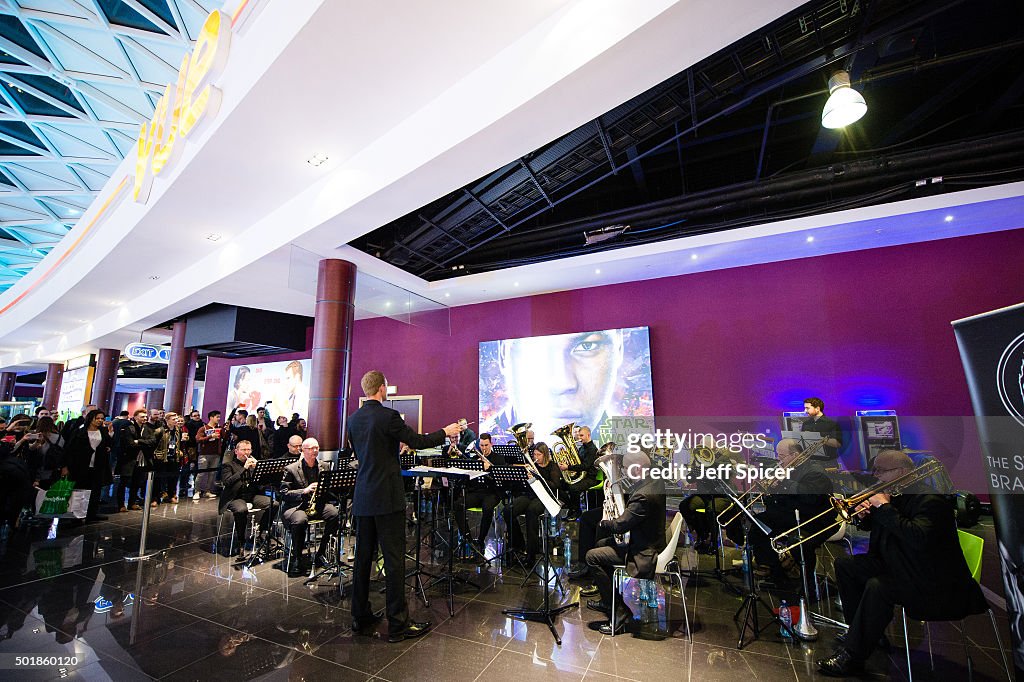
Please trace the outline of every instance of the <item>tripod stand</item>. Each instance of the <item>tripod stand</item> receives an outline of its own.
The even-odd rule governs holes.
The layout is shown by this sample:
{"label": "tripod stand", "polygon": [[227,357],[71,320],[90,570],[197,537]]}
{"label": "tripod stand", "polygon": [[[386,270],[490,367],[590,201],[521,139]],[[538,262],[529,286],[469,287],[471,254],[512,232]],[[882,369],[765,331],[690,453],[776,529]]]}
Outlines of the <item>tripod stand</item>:
{"label": "tripod stand", "polygon": [[[578,600],[552,609],[550,603],[550,588],[549,581],[545,579],[543,606],[538,609],[503,609],[503,614],[523,620],[543,623],[547,625],[555,640],[556,644],[560,646],[562,642],[554,626],[554,619],[561,613],[569,609],[578,607]],[[550,525],[551,518],[560,512],[561,506],[551,494],[546,484],[542,479],[535,478],[528,484],[540,500],[544,503],[545,511],[543,522]],[[550,574],[550,561],[547,543],[547,532],[543,532],[542,537],[542,547],[545,578]]]}
{"label": "tripod stand", "polygon": [[405,580],[414,579],[413,590],[418,592],[425,606],[429,608],[429,602],[426,596],[422,576],[425,575],[436,580],[436,575],[423,570],[420,555],[422,540],[422,531],[423,515],[422,510],[423,490],[422,486],[423,478],[434,478],[437,474],[431,471],[415,471],[411,469],[403,469],[402,473],[403,477],[411,477],[415,480],[416,502],[416,545],[414,549],[414,568],[406,573]]}
{"label": "tripod stand", "polygon": [[480,587],[474,582],[455,574],[454,567],[454,558],[455,550],[454,537],[456,524],[454,517],[454,491],[455,485],[464,485],[469,479],[469,473],[453,473],[446,474],[451,484],[448,488],[449,492],[449,501],[447,517],[448,529],[448,562],[447,571],[435,577],[433,581],[425,587],[429,589],[439,584],[446,583],[448,597],[449,615],[454,617],[454,583],[458,582],[476,587],[479,592]]}
{"label": "tripod stand", "polygon": [[[737,649],[742,650],[746,644],[746,634],[749,629],[752,635],[751,641],[758,639],[761,633],[774,623],[779,625],[792,638],[796,638],[792,629],[781,621],[771,608],[760,596],[753,573],[753,566],[752,547],[748,539],[751,523],[770,537],[773,532],[759,520],[731,493],[727,493],[728,497],[732,500],[747,518],[744,524],[744,559],[748,569],[745,576],[746,592],[741,605],[734,616],[734,620],[739,628],[739,637]],[[759,604],[767,611],[770,617],[768,622],[763,626],[759,625],[758,609]]]}

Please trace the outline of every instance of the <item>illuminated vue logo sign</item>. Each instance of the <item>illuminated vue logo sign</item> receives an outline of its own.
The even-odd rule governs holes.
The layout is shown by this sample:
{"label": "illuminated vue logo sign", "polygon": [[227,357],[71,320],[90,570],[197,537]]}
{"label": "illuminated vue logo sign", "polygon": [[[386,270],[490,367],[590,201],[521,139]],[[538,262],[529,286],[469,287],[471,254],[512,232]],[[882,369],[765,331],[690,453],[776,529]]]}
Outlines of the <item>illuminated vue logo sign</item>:
{"label": "illuminated vue logo sign", "polygon": [[168,364],[170,355],[170,347],[139,343],[130,343],[123,351],[125,356],[134,360],[163,364]]}
{"label": "illuminated vue logo sign", "polygon": [[152,120],[141,127],[137,143],[137,154],[132,196],[136,202],[145,203],[149,197],[154,177],[167,172],[179,157],[186,138],[200,133],[204,127],[217,113],[221,100],[221,91],[212,84],[221,74],[226,64],[231,40],[231,21],[229,16],[220,10],[215,10],[207,18],[193,50],[183,58],[177,81],[167,86],[156,107]]}

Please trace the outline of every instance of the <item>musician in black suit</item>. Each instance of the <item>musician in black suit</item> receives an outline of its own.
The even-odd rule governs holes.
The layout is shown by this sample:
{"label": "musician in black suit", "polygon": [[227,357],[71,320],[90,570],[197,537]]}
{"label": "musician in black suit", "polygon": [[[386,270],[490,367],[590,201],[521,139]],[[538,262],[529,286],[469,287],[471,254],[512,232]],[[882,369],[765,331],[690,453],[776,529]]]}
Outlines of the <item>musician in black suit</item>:
{"label": "musician in black suit", "polygon": [[[792,467],[789,479],[779,481],[764,498],[765,511],[757,515],[758,519],[775,534],[793,528],[796,524],[795,511],[799,510],[801,523],[818,516],[818,520],[802,527],[801,533],[805,538],[835,522],[835,514],[821,514],[831,509],[829,498],[834,489],[820,461],[811,458],[793,467],[794,463],[804,451],[799,442],[793,439],[782,439],[777,445],[778,462],[783,467]],[[799,579],[799,568],[791,556],[782,561],[771,545],[770,540],[758,527],[750,526],[748,537],[752,547],[759,577],[772,576],[777,584],[792,584]],[[829,538],[824,533],[805,543],[804,551],[809,574],[814,572],[816,564],[816,550]],[[742,542],[741,517],[725,528],[726,532],[736,541]]]}
{"label": "musician in black suit", "polygon": [[[612,599],[616,600],[616,621],[614,628],[610,620],[591,623],[590,627],[606,634],[621,633],[632,619],[632,614],[617,591],[613,596],[612,578],[615,566],[624,565],[630,577],[646,579],[652,578],[656,569],[658,553],[665,548],[666,507],[663,481],[648,477],[651,466],[650,458],[645,453],[627,453],[623,458],[623,466],[629,479],[637,486],[632,490],[624,513],[616,519],[601,519],[600,528],[614,535],[598,542],[598,546],[587,552],[586,559],[600,595],[600,600],[589,600],[586,606],[610,616]],[[628,543],[619,543],[614,536],[630,532]]]}
{"label": "musician in black suit", "polygon": [[248,440],[241,440],[235,445],[234,456],[226,461],[221,467],[221,479],[224,486],[219,497],[218,510],[220,514],[230,514],[234,516],[235,551],[244,561],[245,557],[244,546],[248,507],[249,502],[259,512],[254,516],[253,523],[259,523],[260,533],[266,533],[269,527],[270,515],[265,512],[271,505],[271,498],[261,493],[262,489],[255,484],[254,476],[257,460],[252,455],[252,447]]}
{"label": "musician in black suit", "polygon": [[[309,520],[307,511],[318,484],[321,474],[330,470],[330,464],[318,460],[319,444],[315,438],[306,438],[300,446],[301,458],[286,466],[282,486],[282,493],[284,500],[283,520],[292,537],[292,564],[287,567],[290,572],[303,569],[304,560],[302,556]],[[329,563],[325,555],[328,541],[337,531],[340,523],[339,509],[336,505],[327,501],[334,498],[328,493],[317,495],[315,507],[320,519],[324,520],[324,532],[315,559],[316,563],[323,566]]]}
{"label": "musician in black suit", "polygon": [[452,437],[461,432],[456,422],[428,435],[418,434],[407,426],[399,413],[382,405],[387,393],[387,380],[381,372],[372,369],[361,378],[361,386],[367,400],[348,420],[350,442],[359,463],[352,510],[356,525],[356,551],[352,603],[353,631],[360,634],[368,634],[379,618],[372,613],[369,598],[370,571],[376,549],[380,545],[386,576],[386,600],[390,642],[397,642],[424,634],[431,624],[410,622],[405,593],[405,519],[406,497],[399,457],[400,442],[419,449],[441,445],[446,435]]}
{"label": "musician in black suit", "polygon": [[571,484],[563,482],[563,488],[567,493],[568,520],[578,519],[580,512],[580,496],[597,484],[597,469],[596,460],[598,456],[597,446],[592,440],[590,427],[581,425],[578,429],[580,441],[577,451],[581,462],[575,465],[557,464],[562,472],[585,473],[584,477],[575,483]]}
{"label": "musician in black suit", "polygon": [[[475,544],[476,550],[482,554],[484,542],[493,520],[494,509],[502,497],[488,475],[481,480],[467,482],[463,493],[454,500],[455,517],[460,532],[465,539],[470,536],[466,508],[481,507],[481,520]],[[480,455],[484,462],[485,472],[492,465],[502,465],[506,464],[504,456],[494,452],[490,434],[482,433],[479,438]],[[466,457],[474,456],[467,452]]]}
{"label": "musician in black suit", "polygon": [[[953,502],[922,483],[917,483],[896,497],[880,491],[856,508],[866,515],[861,528],[870,528],[870,544],[867,554],[838,557],[835,562],[835,573],[849,630],[831,656],[817,662],[821,673],[831,676],[848,676],[862,671],[865,660],[882,640],[885,628],[892,619],[895,604],[904,605],[909,615],[918,619],[955,620],[986,611],[987,604],[978,584],[972,577],[960,546]],[[910,472],[915,468],[911,459],[900,450],[882,450],[874,460],[874,473],[880,482],[888,483]]]}

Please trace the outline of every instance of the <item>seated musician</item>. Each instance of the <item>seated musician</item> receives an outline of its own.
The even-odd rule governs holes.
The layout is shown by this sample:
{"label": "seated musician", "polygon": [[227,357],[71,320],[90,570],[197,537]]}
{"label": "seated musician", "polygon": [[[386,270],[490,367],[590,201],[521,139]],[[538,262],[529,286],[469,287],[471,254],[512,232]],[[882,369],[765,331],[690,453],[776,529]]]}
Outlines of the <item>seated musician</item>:
{"label": "seated musician", "polygon": [[[799,464],[792,469],[789,480],[780,480],[763,499],[765,510],[755,516],[775,534],[791,529],[796,525],[795,511],[799,510],[801,522],[805,522],[832,508],[829,499],[832,492],[832,483],[823,470],[821,462],[811,459]],[[770,577],[777,584],[795,588],[799,585],[800,571],[795,558],[788,555],[783,560],[771,545],[771,539],[755,526],[751,525],[748,536],[757,566],[754,573],[760,577]],[[784,438],[777,443],[778,460],[781,467],[792,467],[803,450],[798,440]],[[815,568],[815,550],[828,538],[822,534],[806,543],[805,554],[808,573]],[[808,536],[834,522],[834,515],[827,514],[802,528],[802,536]],[[725,529],[735,542],[742,532],[735,529],[742,524],[742,517]]]}
{"label": "seated musician", "polygon": [[460,451],[465,452],[472,447],[477,439],[477,435],[473,430],[469,428],[468,421],[464,418],[459,418],[458,425],[462,430],[457,439],[457,444]]}
{"label": "seated musician", "polygon": [[[288,571],[303,570],[304,561],[302,557],[309,520],[307,512],[312,498],[316,491],[321,474],[330,470],[330,464],[318,461],[319,443],[315,438],[306,438],[301,445],[301,459],[286,466],[282,486],[282,493],[284,500],[283,520],[292,537],[292,565],[286,567]],[[324,521],[325,528],[315,558],[316,563],[322,566],[329,563],[325,554],[329,538],[338,530],[340,520],[338,507],[330,501],[336,497],[331,493],[316,495],[316,516]]]}
{"label": "seated musician", "polygon": [[[624,513],[616,519],[601,519],[600,528],[612,534],[586,553],[586,562],[590,567],[600,596],[600,600],[588,600],[587,607],[609,615],[609,620],[590,623],[589,627],[608,635],[624,631],[634,617],[616,590],[613,596],[612,579],[615,567],[625,565],[628,575],[635,578],[648,579],[654,576],[658,553],[665,548],[666,511],[664,482],[648,476],[651,466],[651,459],[645,453],[627,453],[623,458],[623,467],[634,484]],[[612,598],[616,600],[616,623],[610,623]],[[619,543],[614,536],[630,533],[628,543]]]}
{"label": "seated musician", "polygon": [[723,464],[735,464],[734,458],[728,456],[728,451],[714,451],[714,459],[711,464],[698,463],[694,458],[690,463],[695,470],[692,476],[696,492],[685,497],[679,505],[679,510],[694,541],[694,549],[701,554],[713,554],[718,543],[717,530],[717,517],[732,503],[715,488],[714,481],[702,473],[706,469],[715,469]]}
{"label": "seated musician", "polygon": [[[489,476],[473,481],[466,484],[464,492],[454,500],[454,508],[457,525],[463,538],[470,538],[466,508],[480,507],[482,511],[479,529],[473,545],[476,551],[482,554],[485,540],[492,523],[494,510],[501,498],[500,492],[494,485]],[[483,461],[485,472],[492,465],[505,465],[504,456],[494,452],[490,434],[482,433],[479,437],[480,457]]]}
{"label": "seated musician", "polygon": [[252,448],[249,440],[240,440],[234,447],[234,457],[227,460],[222,467],[221,474],[223,489],[219,497],[218,510],[220,514],[231,513],[234,517],[234,530],[235,534],[234,547],[241,560],[246,559],[244,548],[248,506],[249,503],[260,512],[254,516],[253,523],[259,523],[260,534],[267,534],[271,514],[264,513],[271,505],[271,498],[263,493],[262,488],[256,485],[254,475],[257,462],[256,458],[251,456]]}
{"label": "seated musician", "polygon": [[590,427],[582,426],[578,428],[579,442],[577,449],[580,460],[580,464],[570,466],[563,463],[558,464],[560,470],[564,472],[583,472],[587,474],[579,481],[572,484],[563,481],[562,487],[567,493],[568,520],[577,520],[580,513],[580,496],[597,484],[597,465],[595,464],[598,454],[597,446],[592,440]]}
{"label": "seated musician", "polygon": [[[978,584],[972,577],[959,543],[953,502],[919,481],[895,497],[883,491],[873,495],[855,509],[863,515],[861,527],[870,530],[870,545],[867,554],[838,557],[835,562],[835,573],[849,631],[837,639],[841,644],[830,656],[817,662],[821,673],[831,676],[855,675],[863,669],[865,660],[884,639],[884,630],[892,618],[895,604],[905,605],[909,616],[923,619],[954,620],[986,611],[987,604]],[[876,478],[883,483],[889,483],[915,469],[912,460],[901,450],[883,450],[875,458],[873,468]]]}
{"label": "seated musician", "polygon": [[[512,518],[506,520],[510,535],[510,544],[515,551],[524,551],[524,541],[517,517],[521,514],[525,515],[526,522],[525,557],[524,565],[532,566],[540,550],[539,521],[545,510],[543,503],[531,490],[527,490],[522,494],[516,497],[512,506]],[[552,491],[557,491],[562,479],[559,468],[551,458],[548,446],[544,442],[535,444],[532,454],[533,461]],[[528,478],[532,480],[533,474],[529,473]]]}

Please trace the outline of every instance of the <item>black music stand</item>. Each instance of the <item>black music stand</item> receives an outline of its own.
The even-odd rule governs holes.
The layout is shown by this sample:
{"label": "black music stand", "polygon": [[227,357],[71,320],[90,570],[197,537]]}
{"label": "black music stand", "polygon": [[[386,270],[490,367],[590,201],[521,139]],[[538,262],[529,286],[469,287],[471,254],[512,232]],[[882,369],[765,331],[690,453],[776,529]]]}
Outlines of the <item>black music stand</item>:
{"label": "black music stand", "polygon": [[[554,626],[554,619],[561,613],[569,609],[578,607],[578,600],[555,608],[550,607],[550,583],[545,579],[544,586],[544,599],[542,607],[538,609],[503,609],[503,614],[519,619],[546,624],[553,636],[557,645],[561,646],[562,641]],[[550,573],[550,559],[547,544],[548,534],[545,527],[545,531],[542,535],[542,548],[544,564],[545,576]],[[539,481],[548,495],[561,507],[544,478],[535,478],[535,481]],[[551,515],[546,506],[543,518],[543,523],[550,525]]]}
{"label": "black music stand", "polygon": [[[337,494],[354,490],[357,473],[356,469],[347,468],[321,472],[317,485],[318,496],[321,491],[333,492]],[[304,581],[305,585],[315,582],[324,575],[337,576],[339,580],[339,596],[344,597],[344,582],[343,573],[345,568],[351,568],[341,559],[342,544],[339,537],[337,541],[337,553],[331,557],[330,563],[319,571],[312,574]],[[339,521],[336,533],[340,535],[344,525],[344,505],[339,505]]]}
{"label": "black music stand", "polygon": [[523,466],[507,465],[493,465],[489,471],[496,485],[504,493],[504,506],[507,511],[506,528],[502,543],[502,551],[492,559],[486,560],[489,564],[497,560],[499,566],[514,568],[514,566],[510,566],[509,557],[513,558],[518,565],[526,572],[527,568],[523,565],[511,546],[511,523],[518,523],[513,510],[513,502],[516,496],[524,492],[527,485],[527,471]]}
{"label": "black music stand", "polygon": [[[734,616],[734,620],[739,628],[739,637],[737,649],[742,650],[746,644],[745,639],[747,630],[751,630],[752,636],[751,642],[757,640],[762,632],[773,624],[778,624],[782,629],[787,631],[790,637],[795,640],[796,636],[791,627],[784,624],[770,606],[761,599],[753,573],[753,564],[752,549],[748,537],[751,525],[755,525],[767,536],[771,536],[772,530],[754,516],[733,493],[725,491],[723,483],[723,491],[747,518],[744,527],[745,542],[743,550],[745,563],[747,567],[746,576],[746,584],[747,592],[741,605]],[[764,626],[760,626],[757,611],[757,605],[763,606],[770,615],[770,620]],[[740,613],[744,614],[741,622]]]}
{"label": "black music stand", "polygon": [[[415,515],[416,537],[416,543],[413,554],[414,568],[405,574],[406,582],[411,578],[415,579],[414,590],[418,592],[425,606],[429,608],[429,602],[425,593],[425,589],[421,576],[425,575],[436,580],[437,576],[423,569],[420,554],[422,539],[422,479],[441,476],[434,471],[414,471],[415,463],[415,455],[402,455],[402,476],[414,479],[416,495],[416,511]],[[411,466],[406,466],[407,462]]]}
{"label": "black music stand", "polygon": [[[454,554],[455,550],[454,537],[456,523],[454,517],[454,489],[456,484],[463,487],[470,479],[470,474],[453,471],[439,474],[441,476],[448,479],[449,506],[447,515],[448,531],[448,562],[447,571],[435,577],[433,581],[426,586],[427,590],[440,583],[447,583],[449,611],[450,616],[454,616],[454,585],[456,581],[475,587],[479,592],[481,588],[474,582],[455,574],[454,567]],[[480,471],[483,471],[483,462],[478,462]],[[478,463],[468,462],[469,466]],[[477,470],[468,467],[467,470]]]}
{"label": "black music stand", "polygon": [[[270,488],[272,501],[270,509],[266,512],[273,513],[275,506],[279,509],[277,496],[286,466],[294,460],[287,458],[277,458],[279,459],[258,460],[254,474],[254,484]],[[281,544],[273,533],[268,532],[266,538],[260,538],[249,557],[244,563],[246,568],[252,568],[253,563],[257,561],[261,563],[269,559],[271,553],[276,554],[281,548]]]}
{"label": "black music stand", "polygon": [[494,445],[492,449],[494,453],[504,456],[506,465],[525,464],[524,454],[517,444],[511,443],[502,444]]}

